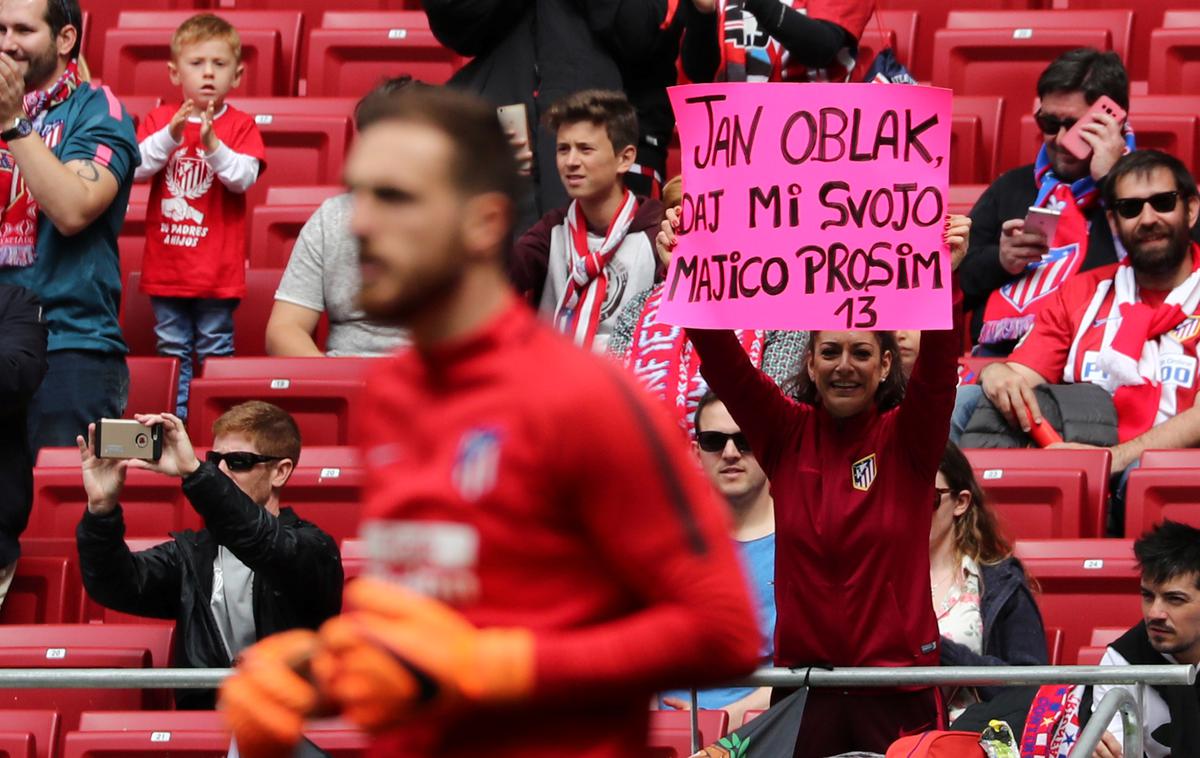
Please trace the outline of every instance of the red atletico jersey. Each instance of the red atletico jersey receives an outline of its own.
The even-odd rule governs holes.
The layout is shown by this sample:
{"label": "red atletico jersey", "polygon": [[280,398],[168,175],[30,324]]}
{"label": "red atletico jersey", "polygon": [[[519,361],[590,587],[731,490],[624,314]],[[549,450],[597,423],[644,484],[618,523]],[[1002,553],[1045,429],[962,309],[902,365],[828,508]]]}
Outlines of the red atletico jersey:
{"label": "red atletico jersey", "polygon": [[[204,158],[198,121],[188,120],[180,143],[162,170],[153,177],[147,210],[145,251],[140,288],[150,296],[239,298],[245,295],[246,228],[246,194],[228,190]],[[212,123],[217,138],[229,149],[265,162],[265,145],[252,117],[228,104]],[[177,104],[159,106],[138,123],[138,142],[166,127],[179,107]]]}
{"label": "red atletico jersey", "polygon": [[396,579],[452,604],[477,626],[526,627],[535,634],[536,686],[530,702],[501,711],[460,714],[455,721],[422,721],[378,740],[374,755],[511,756],[520,758],[640,755],[645,750],[650,693],[673,685],[712,684],[752,670],[759,642],[753,612],[729,534],[728,510],[690,457],[685,441],[668,413],[643,395],[618,365],[577,349],[540,322],[514,297],[504,312],[472,336],[441,347],[405,350],[381,366],[368,382],[362,437],[368,473],[363,531],[370,552],[383,558]]}

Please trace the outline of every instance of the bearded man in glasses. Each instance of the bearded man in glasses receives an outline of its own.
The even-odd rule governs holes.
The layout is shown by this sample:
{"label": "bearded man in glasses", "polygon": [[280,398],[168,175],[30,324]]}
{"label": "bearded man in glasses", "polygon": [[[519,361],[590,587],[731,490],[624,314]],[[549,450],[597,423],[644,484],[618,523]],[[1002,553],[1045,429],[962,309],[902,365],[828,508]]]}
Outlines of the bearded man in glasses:
{"label": "bearded man in glasses", "polygon": [[[244,648],[269,635],[294,628],[314,629],[341,610],[343,575],[338,546],[331,536],[281,504],[281,492],[299,459],[301,440],[295,420],[285,411],[267,402],[250,401],[231,408],[213,423],[213,447],[202,462],[195,453],[182,422],[172,414],[137,415],[139,423],[163,425],[162,454],[158,461],[103,459],[94,456],[95,424],[89,425],[87,440],[77,437],[88,504],[76,532],[83,584],[90,597],[108,608],[128,614],[176,620],[175,666],[202,668],[231,666]],[[203,521],[204,529],[174,532],[171,539],[147,550],[132,553],[124,541],[125,528],[120,498],[128,468],[141,468],[182,479],[183,493]],[[182,689],[176,692],[176,705],[182,709],[214,709],[215,691]]]}
{"label": "bearded man in glasses", "polygon": [[[971,210],[972,228],[969,250],[959,270],[965,310],[973,312],[971,328],[976,354],[1005,357],[1032,327],[1037,314],[1057,288],[1075,274],[1117,262],[1118,256],[1100,201],[1099,185],[1120,157],[1133,148],[1133,137],[1123,122],[1105,113],[1091,114],[1089,108],[1105,95],[1125,110],[1129,110],[1129,79],[1120,58],[1114,53],[1082,48],[1066,52],[1045,68],[1037,83],[1038,104],[1035,118],[1043,139],[1034,162],[1005,172],[990,185]],[[1024,224],[1031,205],[1060,212],[1050,238]],[[1081,160],[1064,147],[1063,140],[1076,122],[1083,122],[1081,138],[1090,150],[1090,156]]]}
{"label": "bearded man in glasses", "polygon": [[1112,393],[1118,419],[1118,444],[1113,447],[1112,471],[1123,471],[1147,449],[1190,447],[1200,444],[1200,425],[1192,416],[1197,390],[1197,342],[1200,335],[1200,249],[1189,235],[1200,214],[1200,199],[1194,179],[1178,159],[1156,150],[1138,150],[1123,157],[1113,166],[1102,189],[1110,228],[1129,255],[1122,261],[1075,277],[1060,288],[1040,312],[1035,326],[1006,362],[990,364],[980,375],[984,393],[1012,424],[1026,428],[1042,419],[1032,388],[1041,383],[1094,383]]}

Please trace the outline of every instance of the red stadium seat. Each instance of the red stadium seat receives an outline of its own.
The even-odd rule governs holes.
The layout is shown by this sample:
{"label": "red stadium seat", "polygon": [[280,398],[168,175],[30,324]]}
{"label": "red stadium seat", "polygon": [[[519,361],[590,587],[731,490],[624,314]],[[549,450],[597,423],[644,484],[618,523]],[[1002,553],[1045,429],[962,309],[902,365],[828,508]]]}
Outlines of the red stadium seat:
{"label": "red stadium seat", "polygon": [[[1075,470],[1083,472],[1086,496],[1082,506],[1081,537],[1101,536],[1104,532],[1111,454],[1107,449],[1087,450],[1058,449],[1050,450],[1028,449],[971,449],[964,450],[985,489],[1009,476],[1017,476],[1016,471]],[[1068,486],[1073,487],[1073,479]]]}
{"label": "red stadium seat", "polygon": [[125,95],[118,98],[126,110],[134,120],[135,126],[149,113],[155,108],[161,105],[162,101],[161,97],[154,95]]}
{"label": "red stadium seat", "polygon": [[[664,758],[686,758],[692,754],[691,745],[691,713],[687,711],[669,710],[652,710],[650,714],[650,726],[648,746],[654,750],[654,755]],[[709,744],[726,735],[729,725],[729,713],[724,710],[710,710],[702,709],[697,714],[700,736],[700,747]]]}
{"label": "red stadium seat", "polygon": [[355,100],[347,98],[286,97],[266,98],[234,98],[228,102],[252,116],[262,135],[266,149],[266,170],[247,194],[248,207],[253,208],[263,202],[269,189],[281,185],[303,185],[336,184],[341,181],[342,168],[352,132],[352,117]]}
{"label": "red stadium seat", "polygon": [[[185,502],[177,479],[146,471],[130,469],[121,500],[128,537],[164,538],[169,531],[190,527],[199,523],[199,518]],[[83,489],[79,467],[77,462],[73,467],[61,468],[34,467],[34,508],[25,534],[29,537],[73,537],[81,515],[86,507],[87,499]]]}
{"label": "red stadium seat", "polygon": [[[84,624],[40,625],[0,625],[0,668],[134,668],[163,667],[169,664],[173,631],[171,627],[144,625],[105,626]],[[61,714],[61,728],[64,733],[75,728],[81,712],[92,710],[135,710],[165,706],[170,699],[167,690],[44,688],[6,690],[4,703],[8,706],[27,709],[55,709]]]}
{"label": "red stadium seat", "polygon": [[1003,98],[992,96],[956,96],[953,101],[951,156],[951,184],[987,184],[996,176],[999,142],[998,128],[1003,121],[1005,104]]}
{"label": "red stadium seat", "polygon": [[132,185],[124,223],[117,238],[120,258],[120,268],[123,279],[132,271],[140,271],[145,248],[145,225],[148,205],[149,187],[148,183],[136,183]]}
{"label": "red stadium seat", "polygon": [[265,358],[213,358],[206,363],[202,375],[192,382],[189,427],[195,441],[202,445],[211,443],[211,423],[229,407],[249,399],[263,399],[281,406],[295,417],[306,445],[350,445],[350,415],[356,412],[364,374],[372,358]]}
{"label": "red stadium seat", "polygon": [[430,30],[427,18],[422,11],[371,12],[331,11],[324,14],[319,28],[315,28],[309,33],[306,72],[307,95],[361,97],[384,78],[406,74],[430,84],[443,84],[465,62],[457,54],[441,45]]}
{"label": "red stadium seat", "polygon": [[1088,642],[1094,627],[1137,623],[1140,618],[1140,580],[1130,540],[1106,539],[1082,539],[1078,540],[1016,540],[1013,552],[1022,562],[1027,572],[1041,587],[1036,597],[1046,626],[1062,628],[1064,651],[1075,651]]}
{"label": "red stadium seat", "polygon": [[281,501],[283,505],[292,507],[300,517],[317,525],[338,541],[357,535],[360,519],[364,472],[361,467],[313,466],[305,450],[301,451],[301,464],[295,470],[282,492]]}
{"label": "red stadium seat", "polygon": [[[169,42],[174,29],[191,15],[194,11],[121,11],[117,26],[106,33],[104,59],[104,76],[114,91],[123,94],[151,94],[178,100],[178,88],[170,84],[166,64],[170,57]],[[238,93],[249,96],[291,95],[295,93],[299,51],[302,37],[303,17],[299,12],[238,10],[222,10],[218,13],[237,28],[242,43],[242,60],[245,70]]]}
{"label": "red stadium seat", "polygon": [[[111,29],[106,33],[104,67],[106,83],[117,92],[133,95],[156,95],[178,103],[180,88],[171,84],[166,63],[170,60],[170,39],[172,28],[118,28]],[[239,88],[253,95],[271,95],[277,92],[276,86],[287,86],[287,79],[277,65],[280,55],[280,34],[275,29],[239,29],[242,46],[242,61],[246,68]]]}
{"label": "red stadium seat", "polygon": [[970,184],[966,185],[951,185],[947,202],[947,212],[953,214],[968,214],[988,186],[987,184]]}
{"label": "red stadium seat", "polygon": [[[113,756],[131,754],[156,754],[225,757],[230,741],[229,730],[224,717],[217,711],[114,711],[110,712],[87,712],[80,715],[79,730],[66,735],[64,755],[80,758],[87,756]],[[344,721],[328,719],[308,722],[305,726],[305,736],[330,754],[339,758],[349,758],[365,755],[369,740],[364,734]]]}
{"label": "red stadium seat", "polygon": [[[867,23],[867,29],[877,28],[877,21],[885,29],[893,30],[895,36],[894,51],[898,60],[912,71],[912,63],[918,24],[918,12],[910,9],[877,9],[875,14]],[[872,61],[867,61],[868,67]]]}
{"label": "red stadium seat", "polygon": [[[58,743],[60,732],[60,716],[56,710],[18,710],[2,709],[0,713],[0,732],[10,737],[20,735],[28,738],[28,753],[10,753],[10,755],[19,755],[30,758],[51,758],[54,754],[54,746]],[[6,740],[6,745],[13,744]]]}
{"label": "red stadium seat", "polygon": [[127,361],[130,375],[129,394],[125,414],[126,419],[137,413],[156,413],[173,409],[176,401],[179,375],[179,364],[177,359],[165,357],[128,356]]}
{"label": "red stadium seat", "polygon": [[[344,191],[344,187],[337,185],[324,185],[309,187],[272,187],[268,190],[265,203],[257,206],[253,209],[250,220],[248,255],[250,267],[284,268],[289,260],[295,241],[304,225],[326,199]],[[280,199],[286,195],[287,200]]]}
{"label": "red stadium seat", "polygon": [[1014,32],[1027,29],[1035,35],[1046,30],[1057,29],[1064,30],[1105,29],[1109,31],[1113,50],[1123,59],[1128,57],[1133,25],[1134,12],[1127,8],[1115,9],[992,10],[952,10],[946,18],[946,29],[1004,29]]}
{"label": "red stadium seat", "polygon": [[1163,28],[1154,30],[1151,35],[1148,80],[1148,92],[1152,94],[1196,94],[1195,78],[1200,72],[1200,26],[1187,28]]}
{"label": "red stadium seat", "polygon": [[22,555],[16,565],[16,573],[0,610],[0,624],[21,624],[62,623],[75,620],[71,615],[78,604],[81,588],[77,575],[72,575],[70,558],[64,557]]}
{"label": "red stadium seat", "polygon": [[1032,111],[1037,79],[1048,64],[1061,53],[1083,46],[1107,50],[1112,48],[1112,33],[1106,28],[1034,28],[1024,25],[1002,29],[970,28],[941,29],[935,34],[933,84],[953,89],[956,95],[990,95],[1003,97],[1006,103],[1005,116],[1000,132],[1001,138],[998,172],[1033,161],[1034,156],[1020,154],[1020,116]]}
{"label": "red stadium seat", "polygon": [[1049,665],[1061,665],[1063,650],[1064,633],[1062,629],[1057,627],[1047,627],[1045,631],[1047,646],[1047,657]]}
{"label": "red stadium seat", "polygon": [[1071,538],[1099,535],[1092,533],[1084,534],[1082,521],[1083,503],[1087,495],[1087,477],[1082,470],[1045,468],[1029,469],[976,468],[974,474],[987,495],[988,504],[998,516],[1002,532],[1011,538]]}
{"label": "red stadium seat", "polygon": [[1190,448],[1183,448],[1179,449],[1149,450],[1143,452],[1140,458],[1140,464],[1142,468],[1183,468],[1200,467],[1200,449]]}
{"label": "red stadium seat", "polygon": [[1106,650],[1106,646],[1081,646],[1078,651],[1076,665],[1100,665],[1101,661]]}
{"label": "red stadium seat", "polygon": [[862,81],[869,69],[877,54],[885,48],[895,49],[897,45],[895,30],[880,27],[872,21],[867,27],[860,39],[856,64],[852,74],[852,81]]}
{"label": "red stadium seat", "polygon": [[1040,0],[890,0],[887,4],[889,9],[915,10],[919,13],[916,42],[914,43],[912,61],[909,67],[916,78],[921,81],[928,81],[931,75],[933,56],[933,43],[935,32],[945,26],[950,11],[974,8],[990,10],[1001,9],[1031,9],[1040,7],[1045,4]]}
{"label": "red stadium seat", "polygon": [[1195,526],[1200,526],[1200,469],[1190,468],[1148,468],[1141,467],[1131,471],[1127,482],[1126,503],[1125,537],[1136,538],[1163,520],[1167,519]]}
{"label": "red stadium seat", "polygon": [[1129,54],[1123,58],[1131,80],[1144,80],[1147,75],[1152,30],[1164,26],[1164,11],[1186,7],[1188,0],[1107,0],[1068,0],[1071,10],[1082,9],[1134,9],[1134,22]]}
{"label": "red stadium seat", "polygon": [[1090,644],[1096,646],[1107,646],[1116,640],[1128,630],[1128,627],[1097,627],[1092,629]]}
{"label": "red stadium seat", "polygon": [[239,356],[252,357],[266,355],[265,338],[266,328],[274,302],[274,296],[283,273],[282,269],[264,269],[247,269],[246,274],[246,293],[234,313],[235,341],[235,354]]}
{"label": "red stadium seat", "polygon": [[186,10],[192,13],[199,12],[195,9],[210,5],[209,0],[124,0],[124,2],[114,2],[92,3],[83,12],[84,33],[82,37],[82,49],[89,64],[93,79],[100,78],[102,72],[100,68],[103,58],[105,37],[107,30],[116,26],[120,12],[134,9],[157,10]]}

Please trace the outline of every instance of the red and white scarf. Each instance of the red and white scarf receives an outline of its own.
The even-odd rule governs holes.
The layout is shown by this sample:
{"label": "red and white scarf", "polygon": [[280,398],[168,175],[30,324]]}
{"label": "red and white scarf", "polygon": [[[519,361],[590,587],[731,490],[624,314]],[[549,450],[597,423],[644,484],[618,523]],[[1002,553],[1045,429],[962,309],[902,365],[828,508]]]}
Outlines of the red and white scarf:
{"label": "red and white scarf", "polygon": [[[700,361],[683,328],[659,321],[658,315],[666,285],[659,283],[647,298],[632,337],[630,348],[624,360],[626,366],[649,392],[669,403],[677,413],[680,424],[691,436],[696,407],[708,388],[700,372]],[[739,330],[735,333],[754,365],[761,368],[765,335],[763,331]]]}
{"label": "red and white scarf", "polygon": [[607,293],[608,281],[606,267],[615,255],[625,238],[637,212],[638,204],[635,196],[626,189],[622,203],[609,225],[604,238],[597,243],[589,240],[586,217],[578,201],[572,201],[566,212],[567,233],[574,254],[569,278],[560,303],[555,313],[554,324],[558,330],[570,336],[577,345],[588,349],[592,348]]}
{"label": "red and white scarf", "polygon": [[1064,381],[1075,382],[1075,362],[1082,337],[1095,323],[1099,310],[1111,290],[1113,294],[1112,304],[1104,323],[1104,335],[1097,359],[1100,376],[1088,379],[1112,393],[1118,417],[1118,435],[1121,442],[1137,437],[1153,426],[1175,416],[1179,410],[1177,391],[1163,391],[1161,367],[1180,360],[1189,360],[1182,342],[1170,333],[1200,307],[1200,270],[1193,271],[1186,280],[1176,287],[1157,308],[1140,301],[1133,268],[1126,262],[1119,266],[1113,278],[1100,283],[1084,315],[1069,354]]}
{"label": "red and white scarf", "polygon": [[[0,143],[0,198],[4,199],[5,205],[0,221],[0,267],[25,267],[33,264],[36,257],[38,203],[28,190],[7,144]],[[24,97],[24,110],[29,119],[36,121],[40,115],[69,98],[80,84],[76,61],[71,61],[64,72],[50,88],[27,93]]]}
{"label": "red and white scarf", "polygon": [[[1059,210],[1060,216],[1053,238],[1048,241],[1048,252],[1041,260],[1031,263],[1019,277],[992,292],[986,304],[979,342],[984,345],[1018,340],[1032,328],[1037,313],[1061,285],[1080,270],[1087,256],[1090,233],[1086,215],[1100,200],[1098,184],[1089,175],[1068,184],[1054,174],[1046,146],[1042,145],[1035,160],[1034,177],[1039,189],[1033,205]],[[1127,152],[1136,148],[1132,130],[1127,122],[1124,129]]]}

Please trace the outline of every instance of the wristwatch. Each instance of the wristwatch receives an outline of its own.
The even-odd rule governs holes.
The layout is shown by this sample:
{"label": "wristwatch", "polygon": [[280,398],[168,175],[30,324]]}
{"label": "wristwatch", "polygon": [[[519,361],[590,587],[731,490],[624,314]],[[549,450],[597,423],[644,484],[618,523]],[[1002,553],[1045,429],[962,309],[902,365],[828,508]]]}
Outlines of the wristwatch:
{"label": "wristwatch", "polygon": [[11,126],[0,133],[0,141],[9,142],[30,135],[33,130],[33,124],[29,119],[23,116],[18,116],[12,121]]}

